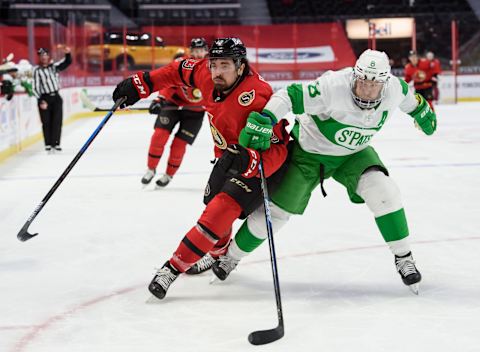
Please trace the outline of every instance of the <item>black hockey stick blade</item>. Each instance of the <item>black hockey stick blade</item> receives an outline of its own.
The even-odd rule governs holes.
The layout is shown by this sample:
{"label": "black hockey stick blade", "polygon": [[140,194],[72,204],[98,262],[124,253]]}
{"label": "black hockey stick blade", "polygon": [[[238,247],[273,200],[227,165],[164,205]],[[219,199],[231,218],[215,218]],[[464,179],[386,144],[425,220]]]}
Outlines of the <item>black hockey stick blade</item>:
{"label": "black hockey stick blade", "polygon": [[28,229],[29,223],[26,223],[22,228],[17,235],[17,237],[20,241],[24,242],[38,235],[38,233],[30,234],[28,231]]}
{"label": "black hockey stick blade", "polygon": [[256,345],[262,345],[270,343],[278,340],[284,336],[284,329],[283,325],[280,325],[275,328],[267,330],[263,330],[255,331],[249,334],[248,339],[251,344]]}
{"label": "black hockey stick blade", "polygon": [[17,235],[17,237],[20,241],[24,242],[38,235],[38,233],[32,234],[28,232],[28,228],[35,218],[57,189],[86,150],[103,127],[120,105],[122,105],[127,99],[127,97],[121,97],[115,102],[113,106],[97,128],[85,143],[81,149],[67,167],[40,203],[35,209]]}

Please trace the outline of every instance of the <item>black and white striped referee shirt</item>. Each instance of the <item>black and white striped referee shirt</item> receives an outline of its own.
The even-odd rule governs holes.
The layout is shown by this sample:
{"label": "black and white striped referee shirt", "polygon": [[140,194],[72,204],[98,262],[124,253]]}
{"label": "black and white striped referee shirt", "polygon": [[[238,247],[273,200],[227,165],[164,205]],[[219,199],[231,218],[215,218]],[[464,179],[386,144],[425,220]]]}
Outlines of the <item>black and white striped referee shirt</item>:
{"label": "black and white striped referee shirt", "polygon": [[67,53],[63,59],[59,61],[52,63],[45,67],[39,65],[34,67],[33,74],[33,90],[36,97],[40,99],[42,95],[46,95],[53,94],[58,92],[60,88],[59,81],[59,77],[58,73],[66,68],[70,65],[72,61],[70,53]]}

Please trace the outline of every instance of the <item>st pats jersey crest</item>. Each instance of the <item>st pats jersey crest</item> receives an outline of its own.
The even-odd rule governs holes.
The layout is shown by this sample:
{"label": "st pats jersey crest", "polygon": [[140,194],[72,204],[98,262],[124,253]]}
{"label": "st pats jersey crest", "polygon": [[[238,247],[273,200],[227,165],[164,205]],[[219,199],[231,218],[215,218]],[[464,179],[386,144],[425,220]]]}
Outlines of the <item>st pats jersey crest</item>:
{"label": "st pats jersey crest", "polygon": [[254,101],[255,97],[255,90],[251,90],[250,92],[243,92],[239,95],[238,100],[239,104],[243,106],[248,106]]}
{"label": "st pats jersey crest", "polygon": [[212,123],[213,115],[207,112],[207,115],[210,123],[210,127],[214,143],[218,148],[222,149],[226,149],[227,147],[227,143],[225,139],[220,133],[217,129]]}

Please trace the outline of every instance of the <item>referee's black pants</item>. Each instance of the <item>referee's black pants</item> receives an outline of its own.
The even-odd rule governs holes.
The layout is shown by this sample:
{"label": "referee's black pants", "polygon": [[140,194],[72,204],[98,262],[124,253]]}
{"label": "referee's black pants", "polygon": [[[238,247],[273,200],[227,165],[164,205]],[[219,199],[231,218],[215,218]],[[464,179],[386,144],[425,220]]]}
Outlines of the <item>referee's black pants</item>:
{"label": "referee's black pants", "polygon": [[45,145],[54,147],[60,145],[61,133],[63,118],[63,101],[60,95],[57,91],[56,93],[46,94],[42,95],[39,101],[39,105],[42,100],[46,101],[48,105],[46,109],[39,109]]}

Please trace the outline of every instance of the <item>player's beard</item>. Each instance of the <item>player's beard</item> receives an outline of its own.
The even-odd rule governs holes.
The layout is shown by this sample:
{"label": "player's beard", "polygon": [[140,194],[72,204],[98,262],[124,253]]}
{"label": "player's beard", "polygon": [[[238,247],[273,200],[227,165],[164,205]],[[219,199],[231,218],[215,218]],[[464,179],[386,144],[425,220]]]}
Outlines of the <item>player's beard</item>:
{"label": "player's beard", "polygon": [[219,91],[223,91],[227,89],[227,84],[225,80],[222,78],[219,77],[215,78],[221,80],[221,82],[215,82],[214,80],[214,86],[215,90]]}

